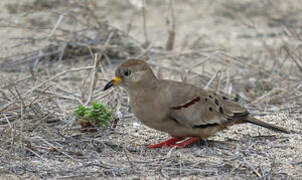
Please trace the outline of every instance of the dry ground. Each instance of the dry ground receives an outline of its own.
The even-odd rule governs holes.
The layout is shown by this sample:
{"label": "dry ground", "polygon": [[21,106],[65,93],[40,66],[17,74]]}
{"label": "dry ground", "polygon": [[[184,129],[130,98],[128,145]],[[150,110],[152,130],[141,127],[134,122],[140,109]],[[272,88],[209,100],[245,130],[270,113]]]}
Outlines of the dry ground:
{"label": "dry ground", "polygon": [[[0,4],[0,132],[0,179],[30,178],[37,179],[93,179],[97,178],[136,179],[167,179],[180,177],[184,179],[302,179],[302,60],[302,3],[298,0],[266,0],[242,0],[201,1],[197,0],[175,1],[175,14],[176,34],[175,49],[166,52],[168,3],[163,1],[147,1],[146,18],[147,34],[150,45],[146,48],[142,48],[146,38],[143,28],[142,10],[125,1],[99,1],[95,0],[75,1],[27,0],[22,1],[2,0]],[[281,134],[251,125],[242,125],[230,128],[205,141],[185,149],[146,149],[147,144],[159,142],[169,137],[165,134],[152,130],[136,121],[127,104],[127,95],[121,88],[105,92],[100,91],[105,82],[112,77],[115,66],[129,57],[138,57],[146,59],[160,78],[180,80],[213,90],[231,97],[235,97],[254,114],[265,121],[285,127],[293,132],[289,134]],[[77,105],[90,102],[89,95],[94,99],[107,105],[115,110],[115,116],[120,119],[116,126],[93,133],[81,133],[72,114]],[[94,65],[94,60],[100,60],[100,66]],[[97,81],[96,88],[90,85]],[[94,70],[98,71],[96,80]]]}

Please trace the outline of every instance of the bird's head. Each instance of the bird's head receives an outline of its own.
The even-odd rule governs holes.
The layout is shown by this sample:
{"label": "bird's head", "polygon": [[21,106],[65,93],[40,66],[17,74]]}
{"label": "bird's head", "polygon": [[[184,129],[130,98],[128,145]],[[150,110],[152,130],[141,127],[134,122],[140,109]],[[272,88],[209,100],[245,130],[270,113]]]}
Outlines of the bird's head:
{"label": "bird's head", "polygon": [[156,78],[148,64],[145,61],[136,59],[130,59],[118,66],[115,72],[115,77],[105,85],[104,90],[104,91],[112,87],[112,86],[116,86],[119,85],[127,89],[129,89],[129,87],[140,86],[138,85],[146,86],[156,80]]}

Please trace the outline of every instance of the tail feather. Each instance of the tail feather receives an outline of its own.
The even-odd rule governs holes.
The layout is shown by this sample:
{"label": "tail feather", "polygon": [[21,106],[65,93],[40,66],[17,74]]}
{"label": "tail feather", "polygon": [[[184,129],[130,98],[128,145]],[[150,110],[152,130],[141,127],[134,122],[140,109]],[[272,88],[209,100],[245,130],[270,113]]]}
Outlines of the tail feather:
{"label": "tail feather", "polygon": [[246,119],[245,120],[245,121],[259,126],[275,131],[276,131],[289,134],[290,132],[286,129],[285,128],[270,124],[259,120],[253,117],[250,117],[250,116]]}

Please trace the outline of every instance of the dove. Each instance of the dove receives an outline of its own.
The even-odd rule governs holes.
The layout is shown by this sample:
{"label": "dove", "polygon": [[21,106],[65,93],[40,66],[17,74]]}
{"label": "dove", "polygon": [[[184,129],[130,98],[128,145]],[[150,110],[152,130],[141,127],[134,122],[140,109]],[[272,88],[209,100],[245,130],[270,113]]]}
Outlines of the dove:
{"label": "dove", "polygon": [[121,86],[127,90],[129,97],[129,103],[132,111],[138,120],[147,126],[156,130],[170,134],[171,138],[161,143],[148,145],[148,148],[175,147],[183,148],[214,135],[216,133],[236,124],[249,123],[260,126],[275,131],[285,133],[289,133],[287,129],[257,119],[250,114],[247,109],[237,102],[211,91],[200,88],[187,83],[169,80],[158,79],[154,74],[151,68],[145,61],[138,59],[129,59],[118,66],[115,72],[115,77],[104,86],[104,91],[114,86]]}

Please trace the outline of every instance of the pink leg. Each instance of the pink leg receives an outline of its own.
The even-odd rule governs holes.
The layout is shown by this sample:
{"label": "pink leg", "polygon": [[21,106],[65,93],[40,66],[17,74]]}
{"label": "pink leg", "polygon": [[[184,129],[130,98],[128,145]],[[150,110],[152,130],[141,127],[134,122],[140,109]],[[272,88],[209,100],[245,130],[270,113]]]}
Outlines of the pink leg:
{"label": "pink leg", "polygon": [[168,147],[172,148],[170,147],[176,147],[183,148],[187,147],[187,146],[192,144],[196,142],[201,140],[201,138],[199,137],[191,137],[191,138],[184,141],[180,143],[176,144],[175,143],[168,146]]}
{"label": "pink leg", "polygon": [[169,139],[163,142],[157,144],[151,145],[153,144],[148,145],[149,150],[150,149],[154,148],[167,147],[171,147],[169,146],[173,145],[178,141],[180,141],[184,139],[183,137],[177,138],[172,137],[172,138]]}

